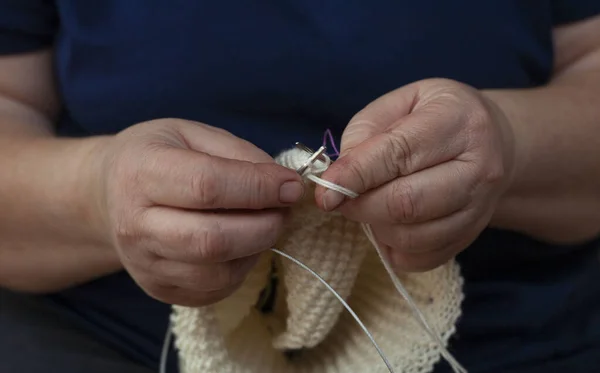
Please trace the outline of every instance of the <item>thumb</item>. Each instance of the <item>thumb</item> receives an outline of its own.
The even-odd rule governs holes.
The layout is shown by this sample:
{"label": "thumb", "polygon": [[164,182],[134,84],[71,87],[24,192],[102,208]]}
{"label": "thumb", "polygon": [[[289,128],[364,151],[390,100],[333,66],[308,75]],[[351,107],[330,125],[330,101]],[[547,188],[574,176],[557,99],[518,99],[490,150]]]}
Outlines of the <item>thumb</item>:
{"label": "thumb", "polygon": [[380,134],[386,130],[398,120],[407,115],[413,110],[418,94],[418,86],[416,82],[402,87],[384,95],[369,104],[355,115],[349,122],[342,135],[340,147],[340,157],[346,155],[354,148],[368,139]]}
{"label": "thumb", "polygon": [[[339,157],[322,176],[326,180],[350,189],[356,192],[361,193],[378,186],[397,176],[390,173],[391,168],[385,166],[390,164],[389,157],[384,150],[389,149],[389,142],[395,141],[393,136],[386,136],[385,131],[405,118],[412,112],[416,102],[418,102],[419,87],[417,83],[413,83],[382,96],[369,104],[352,118],[342,135]],[[344,198],[341,194],[328,190],[322,186],[317,186],[315,193],[317,203],[323,210],[328,211],[335,208],[341,204]],[[392,143],[392,148],[397,148],[396,144]]]}

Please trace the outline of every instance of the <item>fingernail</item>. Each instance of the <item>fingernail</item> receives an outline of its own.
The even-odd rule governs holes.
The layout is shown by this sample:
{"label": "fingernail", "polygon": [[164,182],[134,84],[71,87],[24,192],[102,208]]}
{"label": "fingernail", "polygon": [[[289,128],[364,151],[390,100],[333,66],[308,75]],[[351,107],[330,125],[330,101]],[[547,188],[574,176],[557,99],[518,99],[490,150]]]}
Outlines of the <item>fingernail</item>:
{"label": "fingernail", "polygon": [[331,211],[335,209],[342,203],[344,199],[344,195],[340,193],[333,190],[327,190],[324,194],[322,198],[323,206],[325,211]]}
{"label": "fingernail", "polygon": [[304,187],[302,183],[297,181],[290,181],[284,183],[280,188],[280,193],[279,198],[281,203],[290,204],[288,203],[293,203],[299,200],[303,195],[304,191]]}

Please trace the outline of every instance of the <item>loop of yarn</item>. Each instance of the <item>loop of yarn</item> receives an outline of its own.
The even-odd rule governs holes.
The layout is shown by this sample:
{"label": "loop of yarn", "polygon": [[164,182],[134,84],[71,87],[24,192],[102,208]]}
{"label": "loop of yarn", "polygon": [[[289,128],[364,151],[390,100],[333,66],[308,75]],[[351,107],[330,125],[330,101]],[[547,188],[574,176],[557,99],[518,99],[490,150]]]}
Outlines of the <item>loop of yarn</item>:
{"label": "loop of yarn", "polygon": [[[213,306],[194,309],[175,306],[165,343],[169,344],[171,333],[175,335],[183,373],[196,373],[289,372],[314,372],[338,372],[359,373],[382,370],[366,363],[366,357],[351,354],[366,354],[362,342],[353,337],[346,319],[342,316],[343,325],[331,330],[338,321],[336,307],[325,295],[330,291],[355,320],[380,355],[389,372],[393,373],[396,366],[403,364],[399,358],[404,355],[412,360],[404,372],[425,372],[433,368],[435,350],[448,361],[455,373],[467,373],[446,348],[444,342],[454,330],[454,323],[460,311],[462,281],[454,263],[442,270],[407,278],[409,287],[423,286],[416,295],[423,306],[423,297],[432,292],[437,298],[435,308],[428,310],[443,327],[443,336],[430,324],[422,311],[393,270],[385,253],[377,242],[369,225],[360,225],[365,237],[375,249],[379,260],[397,292],[405,299],[407,305],[402,306],[385,295],[378,300],[364,291],[385,292],[380,275],[375,270],[376,262],[367,253],[366,247],[358,236],[331,236],[330,243],[346,239],[354,245],[328,249],[319,238],[319,234],[331,235],[345,224],[340,214],[316,214],[316,208],[300,206],[296,213],[299,218],[285,242],[286,250],[271,249],[270,253],[292,260],[295,267],[284,266],[284,281],[280,285],[286,287],[288,312],[287,327],[272,318],[262,318],[252,307],[264,285],[273,257],[265,254],[254,272],[250,274],[243,288],[232,297]],[[371,307],[370,312],[362,315],[372,326],[376,326],[382,340],[395,345],[394,339],[403,339],[402,335],[389,335],[394,330],[398,330],[398,320],[404,320],[404,316],[400,316],[406,306],[419,326],[432,340],[433,346],[414,339],[412,348],[405,344],[402,351],[395,348],[393,361],[386,356],[365,324],[345,300],[354,287],[357,293],[352,302],[364,312],[366,307]],[[309,166],[303,175],[308,180],[341,193],[350,198],[358,198],[357,193],[318,177],[332,164],[328,156],[324,161],[319,159]],[[282,357],[265,350],[269,334],[274,336],[273,345],[277,349],[310,347],[319,346],[317,351],[311,352],[300,360],[298,366],[289,366]],[[309,155],[296,151],[287,151],[278,156],[278,163],[294,169],[303,165]],[[308,283],[294,268],[299,268],[318,280],[329,290],[324,293]],[[312,233],[311,241],[319,244],[315,251],[300,245],[305,244],[305,238],[299,241],[294,229]],[[385,322],[393,328],[373,324],[376,315],[390,318]],[[344,356],[329,355],[344,342]],[[161,360],[161,373],[166,373],[166,352],[165,348]],[[412,338],[417,338],[416,330],[403,324]],[[250,361],[262,361],[262,368],[251,368]],[[363,264],[369,269],[358,274],[358,270],[363,259],[369,259]],[[326,277],[321,277],[311,266],[325,270]],[[283,312],[283,292],[276,312]],[[448,289],[448,298],[439,289]],[[321,311],[307,312],[313,306]],[[396,311],[389,308],[393,304],[398,304]],[[349,221],[346,231],[353,232]],[[287,282],[291,275],[297,282]],[[374,300],[382,304],[370,306]],[[241,346],[247,342],[246,353]],[[311,221],[302,217],[311,215]],[[300,325],[307,329],[296,329]]]}

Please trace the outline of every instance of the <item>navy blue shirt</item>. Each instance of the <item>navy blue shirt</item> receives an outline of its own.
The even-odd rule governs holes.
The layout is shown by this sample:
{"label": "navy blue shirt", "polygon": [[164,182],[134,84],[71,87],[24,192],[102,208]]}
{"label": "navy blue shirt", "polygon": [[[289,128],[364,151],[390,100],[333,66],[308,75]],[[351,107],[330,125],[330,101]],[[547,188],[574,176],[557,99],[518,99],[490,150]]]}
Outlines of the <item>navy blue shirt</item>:
{"label": "navy blue shirt", "polygon": [[[553,61],[551,33],[553,27],[600,13],[599,0],[343,0],[209,1],[114,0],[94,1],[66,0],[0,0],[0,53],[7,54],[30,51],[55,45],[55,66],[64,108],[58,127],[62,136],[85,136],[114,133],[138,122],[165,117],[180,117],[222,127],[274,154],[298,141],[317,147],[326,128],[331,128],[338,139],[351,116],[380,95],[415,80],[432,77],[453,78],[479,88],[524,88],[544,84],[551,76]],[[458,257],[465,279],[466,300],[451,350],[471,372],[591,372],[600,364],[600,264],[597,257],[598,241],[576,246],[552,246],[512,232],[489,229]],[[54,305],[101,340],[146,365],[156,368],[170,308],[146,296],[124,272],[46,297]],[[435,372],[447,372],[449,367],[441,363]]]}

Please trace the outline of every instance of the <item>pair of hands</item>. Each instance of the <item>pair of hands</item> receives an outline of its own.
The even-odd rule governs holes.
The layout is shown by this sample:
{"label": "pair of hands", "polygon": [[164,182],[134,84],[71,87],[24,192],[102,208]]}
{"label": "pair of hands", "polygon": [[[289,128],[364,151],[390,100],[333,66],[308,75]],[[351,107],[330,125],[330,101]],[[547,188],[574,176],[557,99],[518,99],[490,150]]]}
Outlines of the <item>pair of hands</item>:
{"label": "pair of hands", "polygon": [[[116,250],[124,267],[149,295],[167,303],[194,306],[210,304],[225,298],[238,288],[255,263],[259,254],[273,245],[283,228],[287,207],[293,205],[304,193],[300,177],[292,170],[276,165],[270,156],[253,145],[225,131],[202,124],[179,120],[163,119],[131,126],[113,138],[103,158],[97,202],[101,233]],[[351,120],[342,137],[342,153],[322,177],[357,192],[360,198],[347,200],[337,193],[317,187],[316,202],[325,211],[337,209],[350,219],[371,224],[377,238],[386,248],[394,266],[401,271],[422,271],[432,269],[448,261],[471,243],[489,222],[497,200],[510,183],[514,162],[514,141],[508,121],[500,110],[476,90],[453,81],[433,79],[411,84],[383,96],[366,107]]]}

